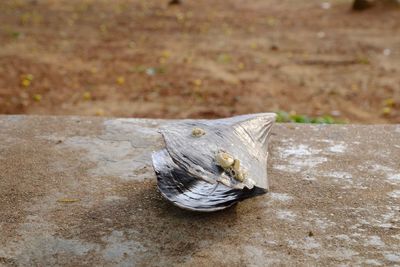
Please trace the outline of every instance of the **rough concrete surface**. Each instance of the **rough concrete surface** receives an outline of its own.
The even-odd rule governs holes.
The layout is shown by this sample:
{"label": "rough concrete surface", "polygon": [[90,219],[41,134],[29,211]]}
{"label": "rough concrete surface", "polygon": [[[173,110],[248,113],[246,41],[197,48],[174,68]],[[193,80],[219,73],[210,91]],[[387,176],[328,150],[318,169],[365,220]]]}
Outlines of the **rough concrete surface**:
{"label": "rough concrete surface", "polygon": [[156,189],[155,177],[151,165],[150,153],[164,146],[156,127],[169,122],[157,120],[67,117],[0,116],[0,266],[46,266],[51,265],[74,266],[173,266],[294,266],[400,266],[400,126],[307,125],[279,124],[275,126],[271,138],[268,171],[271,184],[271,193],[245,201],[225,211],[209,214],[193,213],[176,208],[164,200]]}

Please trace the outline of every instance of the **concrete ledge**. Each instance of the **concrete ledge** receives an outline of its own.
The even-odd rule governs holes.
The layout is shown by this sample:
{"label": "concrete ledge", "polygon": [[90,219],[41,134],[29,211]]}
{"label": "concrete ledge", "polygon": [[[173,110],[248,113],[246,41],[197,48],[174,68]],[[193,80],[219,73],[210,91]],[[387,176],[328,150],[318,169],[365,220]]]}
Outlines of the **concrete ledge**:
{"label": "concrete ledge", "polygon": [[75,266],[92,265],[114,266],[149,265],[217,266],[336,265],[400,265],[400,126],[306,125],[275,125],[270,146],[269,176],[271,180],[271,193],[241,203],[226,211],[210,214],[199,214],[187,212],[174,207],[162,199],[156,189],[155,177],[151,166],[150,153],[164,146],[156,127],[169,121],[154,120],[66,117],[0,116],[0,265],[13,266],[36,265],[40,266],[53,265]]}

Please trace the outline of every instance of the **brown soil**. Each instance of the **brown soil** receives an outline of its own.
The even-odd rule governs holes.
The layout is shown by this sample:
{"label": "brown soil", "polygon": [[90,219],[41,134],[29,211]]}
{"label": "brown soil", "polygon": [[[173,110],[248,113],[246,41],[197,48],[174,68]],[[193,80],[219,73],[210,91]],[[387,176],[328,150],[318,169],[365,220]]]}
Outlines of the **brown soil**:
{"label": "brown soil", "polygon": [[101,115],[106,116],[174,118],[228,116],[236,114],[282,110],[313,116],[330,114],[351,122],[362,123],[400,123],[400,10],[378,8],[356,13],[350,11],[351,1],[345,0],[330,1],[330,8],[316,0],[304,1],[274,0],[185,1],[180,5],[167,6],[168,1],[98,0],[29,0],[0,1],[0,113]]}

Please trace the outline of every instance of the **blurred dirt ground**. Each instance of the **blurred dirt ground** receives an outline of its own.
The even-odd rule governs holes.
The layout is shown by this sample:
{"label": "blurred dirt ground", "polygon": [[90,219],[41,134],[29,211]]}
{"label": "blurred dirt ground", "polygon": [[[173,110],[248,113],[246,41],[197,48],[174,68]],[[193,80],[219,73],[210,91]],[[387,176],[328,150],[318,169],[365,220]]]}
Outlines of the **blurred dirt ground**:
{"label": "blurred dirt ground", "polygon": [[350,12],[351,0],[320,1],[266,0],[192,1],[184,0],[182,5],[167,6],[167,1],[141,0],[30,0],[1,0],[0,5],[0,113],[100,115],[105,116],[174,118],[210,118],[237,114],[280,110],[312,116],[330,115],[346,121],[358,123],[400,123],[400,10],[376,8],[360,13]]}

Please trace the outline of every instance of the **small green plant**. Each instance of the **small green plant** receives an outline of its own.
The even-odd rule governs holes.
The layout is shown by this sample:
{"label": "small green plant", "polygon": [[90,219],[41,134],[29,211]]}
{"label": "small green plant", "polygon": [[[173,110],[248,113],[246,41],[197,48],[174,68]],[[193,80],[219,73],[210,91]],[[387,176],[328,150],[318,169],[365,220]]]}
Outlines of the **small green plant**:
{"label": "small green plant", "polygon": [[21,37],[22,36],[21,32],[16,31],[12,31],[10,34],[13,38],[17,39]]}
{"label": "small green plant", "polygon": [[277,115],[276,122],[285,122],[304,123],[325,124],[340,124],[345,122],[336,119],[328,115],[316,117],[310,117],[306,115],[302,115],[294,113],[290,113],[283,111],[278,111],[274,113],[278,114]]}

